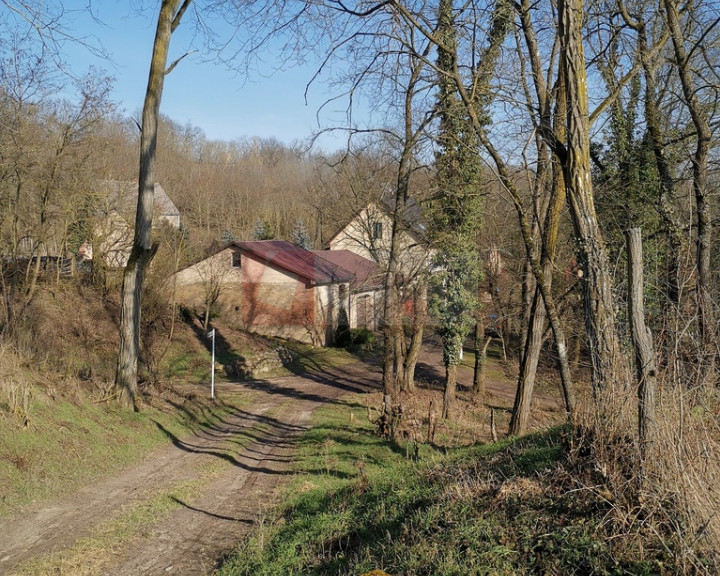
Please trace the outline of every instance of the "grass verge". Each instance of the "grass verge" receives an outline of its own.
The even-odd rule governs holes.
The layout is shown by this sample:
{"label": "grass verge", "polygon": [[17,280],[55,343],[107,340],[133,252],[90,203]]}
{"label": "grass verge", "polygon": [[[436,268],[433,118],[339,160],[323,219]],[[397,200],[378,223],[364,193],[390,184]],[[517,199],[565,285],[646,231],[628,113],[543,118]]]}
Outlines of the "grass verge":
{"label": "grass verge", "polygon": [[585,488],[573,471],[566,451],[567,428],[558,427],[520,439],[440,451],[421,445],[417,460],[411,450],[382,441],[373,434],[372,424],[351,417],[349,408],[330,406],[317,410],[315,426],[303,439],[297,476],[276,516],[258,528],[254,536],[219,571],[220,576],[295,574],[359,575],[380,568],[390,575],[549,574],[667,574],[663,549],[648,536],[643,551],[608,539],[610,529],[606,520],[611,505],[596,489]]}
{"label": "grass verge", "polygon": [[89,395],[78,394],[71,398],[54,396],[38,386],[34,388],[28,409],[29,421],[0,410],[0,518],[6,517],[37,501],[47,501],[71,492],[91,481],[110,474],[140,460],[154,449],[168,442],[168,436],[182,437],[203,426],[211,425],[224,415],[248,404],[251,400],[250,395],[225,395],[214,403],[191,395],[155,398],[152,405],[145,405],[139,413],[128,412],[112,404],[94,402]]}

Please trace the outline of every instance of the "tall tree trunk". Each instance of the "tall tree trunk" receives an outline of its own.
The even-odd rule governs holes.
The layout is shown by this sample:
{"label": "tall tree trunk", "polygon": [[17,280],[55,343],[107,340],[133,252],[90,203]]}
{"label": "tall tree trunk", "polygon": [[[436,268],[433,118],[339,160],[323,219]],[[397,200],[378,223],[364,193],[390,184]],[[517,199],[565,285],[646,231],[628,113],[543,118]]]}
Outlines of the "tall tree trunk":
{"label": "tall tree trunk", "polygon": [[[543,285],[538,281],[531,307],[527,337],[518,379],[518,386],[509,431],[510,435],[521,435],[525,430],[529,420],[531,402],[539,359],[543,344],[546,320],[549,316],[557,352],[561,384],[567,414],[569,419],[573,417],[575,409],[575,400],[567,350],[566,337],[559,315],[553,302],[548,312],[546,301],[541,298],[543,290],[552,295],[553,272],[555,267],[555,255],[562,211],[566,201],[566,187],[562,166],[557,155],[553,155],[549,164],[551,175],[550,194],[542,233],[541,276]],[[550,102],[542,83],[535,88],[545,104],[541,110],[541,125],[552,126],[553,138],[563,142],[566,133],[564,122],[567,111],[565,96],[565,85],[561,72],[555,92],[557,96],[554,122],[550,120]],[[534,35],[529,23],[525,22],[525,33],[529,47],[535,45]],[[550,147],[542,143],[538,145],[541,155],[550,151]]]}
{"label": "tall tree trunk", "polygon": [[509,435],[521,435],[526,429],[528,424],[537,368],[542,347],[543,334],[545,329],[546,312],[537,289],[532,302],[529,320],[529,324],[518,379],[518,383],[509,429]]}
{"label": "tall tree trunk", "polygon": [[404,389],[409,392],[414,392],[416,388],[414,377],[415,370],[421,349],[424,335],[424,329],[427,313],[427,285],[421,280],[414,290],[414,300],[413,321],[411,339],[405,356],[404,375],[405,380]]}
{"label": "tall tree trunk", "polygon": [[397,303],[397,315],[395,328],[393,332],[395,341],[394,344],[394,370],[397,389],[404,390],[406,380],[405,373],[405,364],[407,348],[407,344],[403,319],[404,315],[403,304],[400,297],[400,293],[398,290]]}
{"label": "tall tree trunk", "polygon": [[485,371],[487,360],[487,348],[492,338],[485,336],[485,323],[483,319],[483,313],[480,309],[477,314],[474,337],[474,353],[473,392],[481,398],[484,396],[486,388],[485,383],[486,378]]}
{"label": "tall tree trunk", "polygon": [[707,188],[708,168],[708,159],[712,134],[707,114],[697,95],[697,89],[692,78],[691,62],[685,46],[685,37],[681,28],[676,0],[664,0],[665,15],[670,32],[685,102],[697,134],[696,148],[692,157],[693,181],[697,217],[696,286],[698,314],[698,329],[701,341],[701,378],[704,383],[708,377],[715,378],[717,328],[712,298],[712,273],[711,264],[712,220]]}
{"label": "tall tree trunk", "polygon": [[636,27],[641,60],[643,66],[645,82],[645,121],[660,180],[659,212],[667,235],[665,286],[665,297],[663,307],[663,321],[665,337],[665,355],[666,360],[674,353],[676,340],[675,324],[682,296],[680,277],[682,246],[682,229],[671,202],[674,193],[675,179],[668,161],[660,125],[661,113],[657,104],[657,92],[656,73],[658,64],[652,61],[644,22],[638,22]]}
{"label": "tall tree trunk", "polygon": [[586,330],[592,365],[592,385],[595,393],[619,384],[627,386],[627,374],[626,363],[619,347],[619,339],[615,323],[615,314],[610,274],[605,247],[595,210],[590,165],[590,150],[587,83],[582,32],[583,0],[559,0],[559,7],[562,68],[566,87],[567,119],[567,152],[564,165],[570,212],[584,273],[583,282],[583,296]]}
{"label": "tall tree trunk", "polygon": [[163,0],[159,13],[142,118],[137,208],[133,244],[123,276],[120,327],[120,339],[115,382],[115,387],[121,398],[122,403],[129,409],[136,409],[137,375],[140,337],[141,295],[145,272],[157,249],[157,245],[151,245],[151,237],[154,197],[154,178],[159,111],[166,72],[169,46],[172,33],[177,27],[191,0]]}
{"label": "tall tree trunk", "polygon": [[382,377],[383,391],[383,413],[381,417],[389,431],[392,420],[392,410],[397,394],[397,381],[395,371],[395,332],[398,313],[396,281],[397,271],[397,262],[395,253],[397,241],[397,227],[396,220],[394,216],[391,228],[391,236],[389,258],[384,280],[384,300],[382,321],[383,343],[383,373]]}
{"label": "tall tree trunk", "polygon": [[[384,398],[382,419],[387,423],[395,422],[392,417],[393,403],[397,402],[399,387],[404,380],[399,381],[400,371],[405,372],[405,343],[401,317],[400,305],[398,301],[398,276],[403,272],[400,268],[397,253],[399,249],[398,237],[402,223],[402,215],[408,199],[409,187],[414,161],[414,150],[422,129],[414,130],[413,99],[424,63],[422,58],[410,58],[411,73],[404,95],[402,152],[399,160],[395,192],[395,198],[392,215],[390,251],[386,273],[384,291],[385,300],[383,319],[384,347],[383,372],[383,384]],[[394,424],[389,427],[391,435],[395,435]]]}
{"label": "tall tree trunk", "polygon": [[[523,363],[526,350],[525,344],[529,336],[529,327],[532,317],[532,311],[533,295],[536,290],[536,280],[532,270],[532,264],[526,259],[524,266],[522,277],[521,294],[521,318],[520,343],[518,351],[518,360],[521,365]],[[535,228],[537,228],[533,222],[531,236],[534,240],[536,236]]]}
{"label": "tall tree trunk", "polygon": [[454,420],[456,413],[456,404],[457,370],[458,368],[456,364],[452,363],[447,363],[445,367],[446,369],[445,387],[443,399],[442,415],[444,419],[450,420]]}

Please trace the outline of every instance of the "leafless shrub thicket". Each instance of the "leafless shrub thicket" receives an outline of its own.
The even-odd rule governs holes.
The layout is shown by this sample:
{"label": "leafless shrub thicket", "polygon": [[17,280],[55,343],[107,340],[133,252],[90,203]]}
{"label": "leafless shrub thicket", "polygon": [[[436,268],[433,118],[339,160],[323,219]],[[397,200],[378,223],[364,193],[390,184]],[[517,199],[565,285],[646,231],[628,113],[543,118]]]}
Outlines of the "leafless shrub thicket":
{"label": "leafless shrub thicket", "polygon": [[608,530],[624,540],[623,546],[657,547],[663,554],[674,559],[673,574],[716,574],[720,568],[720,461],[720,396],[716,388],[690,386],[662,377],[658,384],[657,407],[653,437],[646,449],[645,458],[641,459],[637,434],[638,418],[636,389],[621,388],[603,392],[601,397],[585,405],[586,409],[580,416],[579,439],[573,452],[574,457],[585,456],[590,475],[577,478],[593,478],[585,487],[611,503],[611,512],[606,520],[612,524]]}

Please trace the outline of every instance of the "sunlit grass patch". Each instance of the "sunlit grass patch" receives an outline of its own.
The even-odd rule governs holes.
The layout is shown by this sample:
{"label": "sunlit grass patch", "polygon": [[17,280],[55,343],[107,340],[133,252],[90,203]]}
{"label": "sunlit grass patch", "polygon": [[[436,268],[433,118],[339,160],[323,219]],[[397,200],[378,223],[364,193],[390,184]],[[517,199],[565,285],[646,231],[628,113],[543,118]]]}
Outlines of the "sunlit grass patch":
{"label": "sunlit grass patch", "polygon": [[641,559],[618,556],[606,539],[604,517],[609,505],[591,491],[580,490],[565,467],[567,429],[562,426],[519,439],[506,439],[498,443],[436,449],[423,444],[417,453],[376,437],[372,423],[350,415],[352,407],[327,405],[316,413],[315,427],[304,436],[298,460],[298,475],[276,516],[264,524],[220,571],[221,576],[287,574],[357,575],[380,568],[390,575],[563,574],[652,574],[658,571],[663,556],[653,551]]}

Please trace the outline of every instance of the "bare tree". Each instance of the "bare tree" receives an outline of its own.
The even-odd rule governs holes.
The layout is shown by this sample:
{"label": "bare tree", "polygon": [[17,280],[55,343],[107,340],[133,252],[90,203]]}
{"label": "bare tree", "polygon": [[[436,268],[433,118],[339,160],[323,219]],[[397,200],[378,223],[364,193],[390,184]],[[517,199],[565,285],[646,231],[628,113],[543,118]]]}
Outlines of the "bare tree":
{"label": "bare tree", "polygon": [[170,72],[177,62],[167,67],[169,46],[172,33],[176,30],[191,0],[163,0],[159,13],[148,82],[142,117],[138,198],[133,245],[123,277],[120,329],[120,341],[115,386],[127,408],[136,409],[137,379],[137,368],[140,340],[141,293],[145,272],[157,249],[157,244],[151,244],[152,221],[155,179],[155,161],[159,112],[165,76]]}
{"label": "bare tree", "polygon": [[[674,50],[675,60],[682,89],[684,103],[690,115],[695,132],[695,150],[691,157],[693,190],[696,204],[697,242],[696,263],[697,271],[696,282],[698,317],[698,329],[701,347],[700,357],[702,381],[716,378],[715,369],[717,358],[717,320],[712,299],[713,287],[711,264],[712,232],[713,228],[712,215],[708,185],[708,165],[712,134],[710,122],[710,114],[705,103],[701,102],[701,95],[708,90],[704,87],[708,81],[712,84],[718,81],[717,73],[712,73],[712,64],[696,72],[694,68],[693,52],[707,41],[707,36],[720,20],[714,20],[706,30],[702,30],[699,37],[688,51],[687,32],[682,28],[678,3],[674,0],[663,0],[664,13]],[[709,71],[711,78],[707,79],[703,77],[703,71]]]}
{"label": "bare tree", "polygon": [[[5,328],[11,331],[16,320],[35,295],[42,270],[55,269],[56,281],[69,250],[77,248],[80,241],[78,226],[83,211],[91,202],[92,178],[91,167],[97,154],[95,130],[109,112],[107,79],[98,75],[75,81],[58,73],[49,63],[42,62],[29,46],[9,40],[5,47],[10,51],[0,57],[0,115],[2,122],[0,141],[0,203],[3,209],[0,218],[1,252],[14,272],[3,278],[5,307]],[[72,95],[62,99],[55,96],[60,89]],[[19,274],[21,261],[25,263],[25,274]]]}
{"label": "bare tree", "polygon": [[232,270],[227,260],[228,253],[222,252],[210,257],[200,262],[196,265],[197,271],[201,279],[204,292],[204,311],[203,326],[204,330],[208,330],[213,309],[223,292],[226,286],[226,282]]}
{"label": "bare tree", "polygon": [[[562,212],[566,199],[566,189],[563,169],[558,159],[542,137],[537,137],[538,157],[537,173],[534,183],[534,197],[543,196],[533,211],[535,222],[545,211],[540,261],[541,279],[537,282],[528,312],[528,324],[521,361],[516,397],[509,432],[515,435],[523,433],[529,418],[530,406],[541,348],[543,344],[548,303],[542,299],[542,291],[551,292],[557,242]],[[566,100],[562,73],[558,75],[554,89],[548,90],[546,79],[541,70],[539,46],[531,16],[530,3],[524,0],[518,8],[520,26],[527,50],[535,101],[530,100],[528,108],[532,109],[531,101],[539,110],[534,124],[552,130],[554,139],[561,142],[565,140]],[[573,417],[575,401],[567,353],[565,332],[558,318],[553,300],[550,311],[558,354],[562,386],[568,416]],[[518,51],[522,61],[524,53],[519,46]],[[530,88],[525,90],[529,97]],[[551,109],[555,102],[555,110]]]}
{"label": "bare tree", "polygon": [[640,459],[642,464],[648,455],[650,447],[656,434],[655,394],[657,373],[654,346],[651,331],[646,327],[643,288],[642,238],[640,228],[634,228],[627,231],[629,301],[629,310],[631,333],[634,351],[636,378],[638,389],[638,432],[640,447]]}

